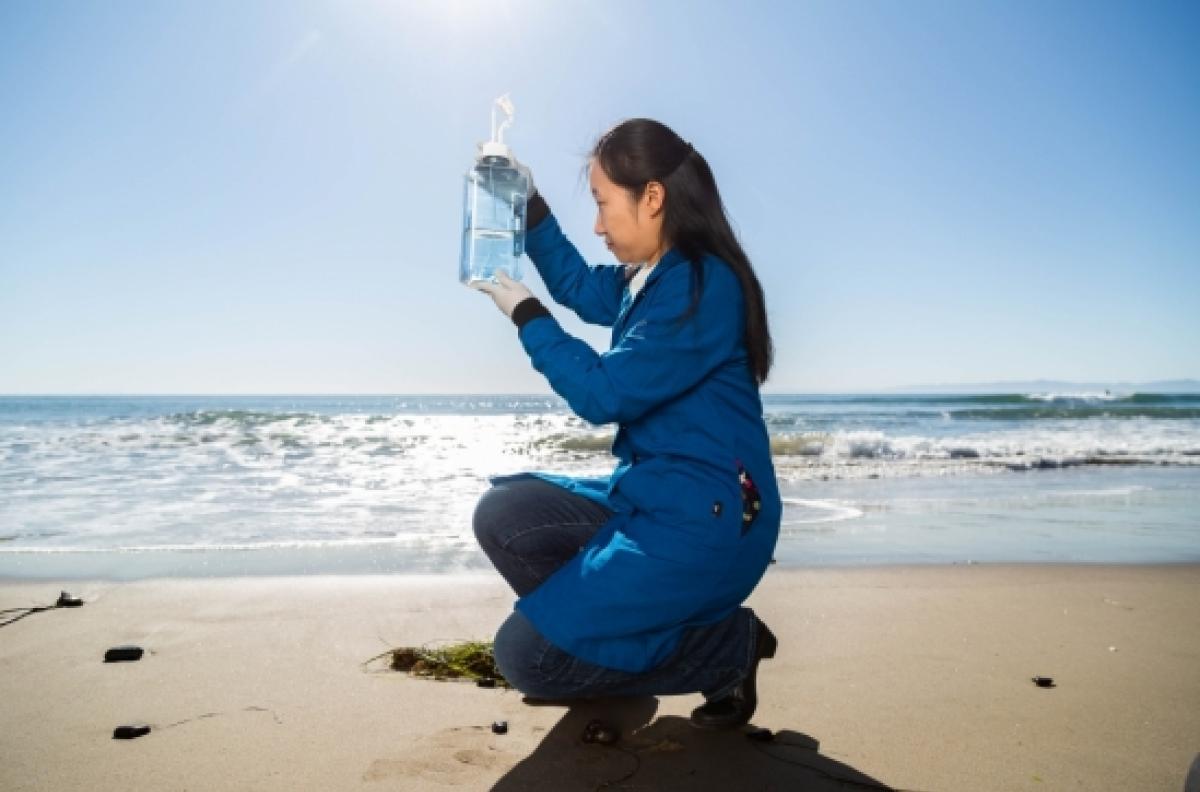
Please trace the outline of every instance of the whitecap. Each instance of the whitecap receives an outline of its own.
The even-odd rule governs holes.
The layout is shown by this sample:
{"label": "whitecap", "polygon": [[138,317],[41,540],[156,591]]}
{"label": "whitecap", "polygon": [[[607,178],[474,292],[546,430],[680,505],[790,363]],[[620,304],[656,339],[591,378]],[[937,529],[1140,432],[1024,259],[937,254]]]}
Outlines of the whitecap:
{"label": "whitecap", "polygon": [[[793,525],[835,522],[857,518],[863,516],[862,510],[847,503],[833,500],[817,499],[805,499],[786,497],[781,499],[785,507],[782,521],[784,525]],[[810,516],[791,516],[796,510],[786,509],[787,505],[797,506],[817,513]]]}

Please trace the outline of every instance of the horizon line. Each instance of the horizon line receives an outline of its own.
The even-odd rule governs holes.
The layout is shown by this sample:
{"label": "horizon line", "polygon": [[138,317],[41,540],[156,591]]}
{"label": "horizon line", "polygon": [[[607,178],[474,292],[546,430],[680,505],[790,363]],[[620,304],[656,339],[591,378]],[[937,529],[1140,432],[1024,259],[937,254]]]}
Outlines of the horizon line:
{"label": "horizon line", "polygon": [[[293,396],[308,397],[417,397],[443,396],[458,397],[469,396],[549,398],[563,400],[557,393],[506,391],[426,391],[412,392],[386,391],[368,392],[272,391],[144,391],[130,392],[62,391],[54,392],[42,391],[38,392],[0,392],[0,398],[18,397],[162,397],[208,396],[265,397]],[[1195,384],[1200,394],[1200,378],[1179,378],[1144,382],[1078,382],[1047,380],[925,384],[855,389],[800,389],[760,390],[760,396],[884,394],[904,391],[910,394],[927,394],[936,395],[948,392],[938,388],[993,387],[1034,385],[1040,384],[1086,388],[1113,386],[1150,386],[1158,384]]]}

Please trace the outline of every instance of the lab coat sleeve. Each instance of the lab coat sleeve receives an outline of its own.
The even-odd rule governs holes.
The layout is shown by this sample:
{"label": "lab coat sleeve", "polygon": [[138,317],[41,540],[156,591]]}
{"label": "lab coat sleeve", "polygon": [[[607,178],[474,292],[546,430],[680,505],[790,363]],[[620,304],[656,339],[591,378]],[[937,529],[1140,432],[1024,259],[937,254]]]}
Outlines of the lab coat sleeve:
{"label": "lab coat sleeve", "polygon": [[566,333],[553,316],[536,316],[517,331],[534,368],[545,375],[553,390],[565,399],[576,414],[593,424],[632,422],[651,410],[687,392],[725,362],[738,355],[742,338],[740,322],[740,290],[725,284],[706,284],[697,311],[680,327],[672,323],[689,305],[689,265],[681,265],[664,274],[658,285],[654,307],[628,329],[609,351],[599,355],[585,342]]}
{"label": "lab coat sleeve", "polygon": [[624,284],[625,267],[621,265],[587,264],[572,242],[563,233],[554,216],[550,213],[526,232],[525,251],[537,269],[551,296],[560,304],[574,311],[584,322],[611,327],[619,314]]}

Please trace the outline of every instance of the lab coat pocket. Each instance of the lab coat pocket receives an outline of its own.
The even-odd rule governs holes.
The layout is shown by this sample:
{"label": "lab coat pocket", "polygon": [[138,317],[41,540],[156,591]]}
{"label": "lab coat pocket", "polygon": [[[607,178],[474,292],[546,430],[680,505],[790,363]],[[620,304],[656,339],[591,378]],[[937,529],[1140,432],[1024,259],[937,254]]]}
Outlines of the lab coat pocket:
{"label": "lab coat pocket", "polygon": [[669,531],[678,533],[680,539],[708,550],[722,552],[734,549],[740,538],[740,509],[737,483],[732,477],[722,486],[710,480],[701,480],[686,473],[671,473],[663,476],[663,492],[671,496],[660,509],[659,517]]}

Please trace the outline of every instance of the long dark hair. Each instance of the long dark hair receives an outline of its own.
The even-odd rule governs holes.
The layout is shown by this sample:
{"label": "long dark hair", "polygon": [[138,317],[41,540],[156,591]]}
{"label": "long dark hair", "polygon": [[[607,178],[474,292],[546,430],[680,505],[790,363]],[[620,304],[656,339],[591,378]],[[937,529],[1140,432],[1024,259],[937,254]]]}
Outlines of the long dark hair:
{"label": "long dark hair", "polygon": [[612,182],[626,189],[635,201],[641,199],[649,181],[657,181],[665,186],[663,234],[690,261],[692,276],[692,302],[679,321],[684,321],[694,313],[699,302],[703,278],[700,260],[705,254],[715,255],[730,265],[741,282],[745,307],[745,342],[752,372],[758,384],[765,383],[772,365],[774,352],[768,324],[763,291],[748,258],[731,227],[712,172],[704,157],[667,126],[651,119],[636,118],[622,122],[601,136],[590,153]]}

